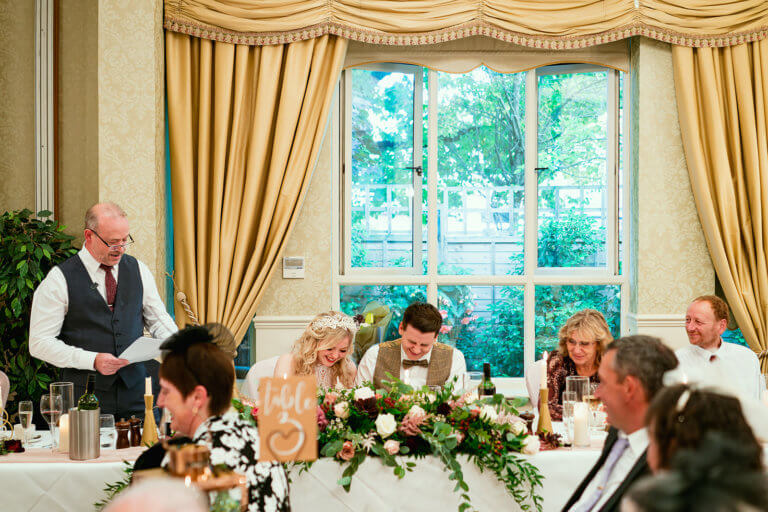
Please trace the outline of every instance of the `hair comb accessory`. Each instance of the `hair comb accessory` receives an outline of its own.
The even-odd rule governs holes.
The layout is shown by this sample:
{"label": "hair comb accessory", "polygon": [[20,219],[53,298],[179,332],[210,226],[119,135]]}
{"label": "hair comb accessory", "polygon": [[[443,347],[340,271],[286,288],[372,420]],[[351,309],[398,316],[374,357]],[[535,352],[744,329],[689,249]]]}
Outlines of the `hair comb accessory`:
{"label": "hair comb accessory", "polygon": [[160,349],[164,351],[185,351],[191,346],[198,343],[211,343],[213,340],[211,333],[205,327],[194,325],[189,325],[175,333],[169,337],[161,344]]}
{"label": "hair comb accessory", "polygon": [[351,331],[353,336],[357,332],[358,327],[353,318],[342,313],[337,312],[330,315],[320,317],[312,322],[309,326],[311,330],[316,331],[327,329],[333,329],[342,328]]}
{"label": "hair comb accessory", "polygon": [[678,399],[675,410],[678,415],[678,423],[684,423],[685,419],[683,412],[690,398],[692,391],[689,389],[685,389]]}

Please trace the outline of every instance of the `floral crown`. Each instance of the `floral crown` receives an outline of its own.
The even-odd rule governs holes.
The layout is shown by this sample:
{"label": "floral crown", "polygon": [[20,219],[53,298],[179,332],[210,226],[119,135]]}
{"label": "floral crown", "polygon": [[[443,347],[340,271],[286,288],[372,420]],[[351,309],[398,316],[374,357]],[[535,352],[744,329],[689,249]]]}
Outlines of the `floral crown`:
{"label": "floral crown", "polygon": [[353,318],[342,313],[334,313],[327,316],[323,316],[311,322],[309,326],[310,330],[317,331],[325,329],[333,329],[342,328],[351,331],[353,338],[359,327]]}

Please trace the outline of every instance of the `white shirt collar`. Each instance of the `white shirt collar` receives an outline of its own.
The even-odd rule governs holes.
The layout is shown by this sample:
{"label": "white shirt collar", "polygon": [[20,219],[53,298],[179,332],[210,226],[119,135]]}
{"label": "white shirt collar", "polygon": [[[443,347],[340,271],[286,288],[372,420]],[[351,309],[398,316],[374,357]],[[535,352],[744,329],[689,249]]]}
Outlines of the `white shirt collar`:
{"label": "white shirt collar", "polygon": [[629,443],[629,446],[633,453],[637,456],[641,454],[647,449],[649,442],[647,429],[643,427],[630,434],[626,434],[620,430],[618,434],[620,438],[623,437],[627,439]]}
{"label": "white shirt collar", "polygon": [[[429,362],[431,358],[431,354],[432,350],[431,348],[430,351],[422,356],[417,360],[425,360]],[[401,343],[401,362],[406,359],[410,359],[407,355]]]}
{"label": "white shirt collar", "polygon": [[718,355],[722,351],[726,344],[721,338],[719,347],[712,349],[706,349],[699,346],[691,344],[690,346],[693,353],[705,360],[709,361],[712,355]]}
{"label": "white shirt collar", "polygon": [[94,275],[100,268],[100,264],[92,255],[84,244],[78,254],[85,267],[89,274]]}

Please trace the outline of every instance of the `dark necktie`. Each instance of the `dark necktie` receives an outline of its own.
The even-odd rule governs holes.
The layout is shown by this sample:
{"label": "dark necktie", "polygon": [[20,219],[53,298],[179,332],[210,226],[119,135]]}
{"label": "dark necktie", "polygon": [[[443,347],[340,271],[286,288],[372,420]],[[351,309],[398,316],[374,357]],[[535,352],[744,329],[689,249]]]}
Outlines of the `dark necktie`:
{"label": "dark necktie", "polygon": [[416,360],[404,359],[402,362],[403,367],[406,369],[410,368],[414,366],[418,366],[426,368],[429,366],[429,361],[425,359]]}
{"label": "dark necktie", "polygon": [[114,311],[114,304],[116,293],[117,284],[112,272],[113,267],[107,265],[101,264],[99,267],[105,271],[105,281],[106,295],[107,303],[111,311]]}

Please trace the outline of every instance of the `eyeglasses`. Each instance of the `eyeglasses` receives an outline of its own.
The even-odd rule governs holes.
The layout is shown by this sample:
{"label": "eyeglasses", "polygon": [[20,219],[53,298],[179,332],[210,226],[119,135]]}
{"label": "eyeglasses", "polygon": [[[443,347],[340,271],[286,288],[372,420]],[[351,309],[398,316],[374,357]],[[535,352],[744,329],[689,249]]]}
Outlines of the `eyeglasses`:
{"label": "eyeglasses", "polygon": [[124,249],[134,243],[134,241],[129,233],[128,237],[128,241],[126,241],[121,244],[110,244],[106,241],[94,230],[90,229],[90,231],[96,235],[99,240],[106,245],[108,249],[113,250]]}
{"label": "eyeglasses", "polygon": [[566,342],[567,346],[573,348],[577,346],[583,349],[589,348],[591,346],[595,344],[595,342],[591,341],[582,341],[578,342],[574,340],[570,339],[569,338]]}

